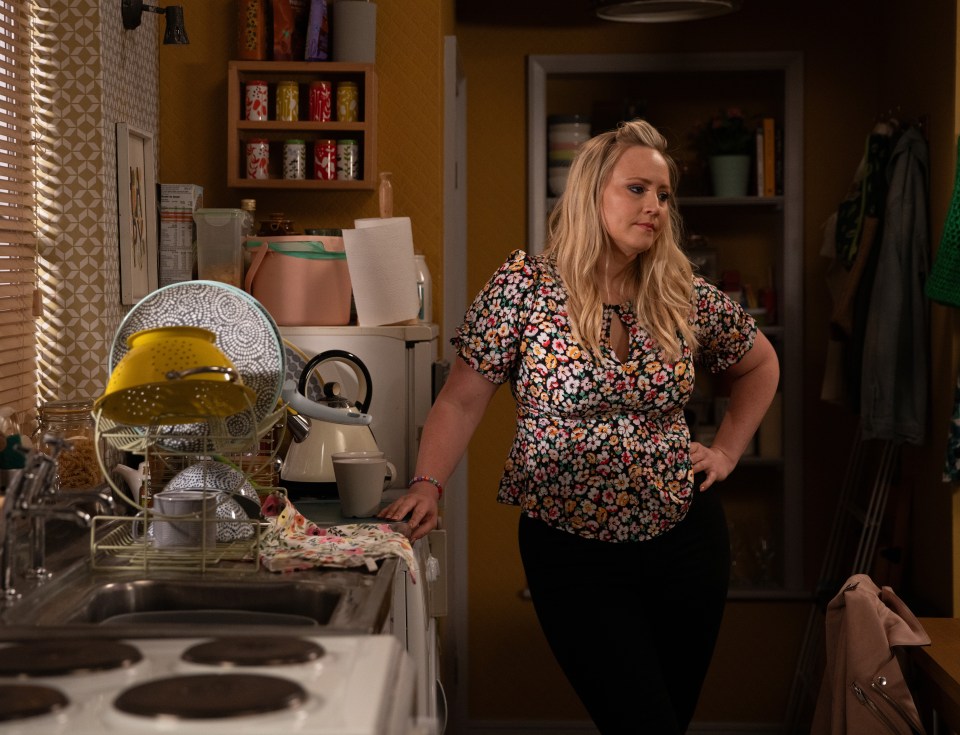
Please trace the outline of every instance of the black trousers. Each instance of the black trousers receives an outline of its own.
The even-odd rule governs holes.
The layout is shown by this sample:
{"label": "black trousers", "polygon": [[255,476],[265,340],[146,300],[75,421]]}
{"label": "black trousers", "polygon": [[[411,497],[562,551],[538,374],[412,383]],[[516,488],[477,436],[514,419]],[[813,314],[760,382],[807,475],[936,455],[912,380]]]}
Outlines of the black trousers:
{"label": "black trousers", "polygon": [[584,539],[522,515],[519,527],[520,551],[532,600],[544,634],[560,666],[603,735],[671,735],[684,733],[692,718],[715,645],[726,600],[730,569],[730,554],[727,524],[716,488],[701,494],[698,488],[687,518],[664,535],[644,542],[618,543]]}

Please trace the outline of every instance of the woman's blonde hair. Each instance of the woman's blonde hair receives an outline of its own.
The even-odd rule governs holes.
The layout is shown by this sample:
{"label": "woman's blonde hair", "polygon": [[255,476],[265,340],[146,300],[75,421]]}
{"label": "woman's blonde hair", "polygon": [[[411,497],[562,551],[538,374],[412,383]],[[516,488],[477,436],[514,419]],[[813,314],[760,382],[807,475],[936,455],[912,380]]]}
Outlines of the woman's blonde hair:
{"label": "woman's blonde hair", "polygon": [[[638,119],[620,124],[616,130],[597,135],[582,145],[571,167],[565,191],[549,216],[546,252],[555,258],[558,271],[568,291],[568,314],[574,334],[589,351],[598,356],[601,337],[603,301],[597,278],[612,242],[604,224],[601,209],[602,194],[613,168],[625,150],[634,146],[650,147],[659,152],[668,164],[671,192],[677,191],[678,175],[676,164],[667,153],[667,140],[647,121]],[[691,322],[692,265],[680,247],[682,224],[675,202],[672,197],[668,205],[669,216],[652,247],[634,260],[624,282],[624,293],[630,294],[638,323],[655,338],[670,360],[680,358],[682,338],[695,350],[697,342]]]}

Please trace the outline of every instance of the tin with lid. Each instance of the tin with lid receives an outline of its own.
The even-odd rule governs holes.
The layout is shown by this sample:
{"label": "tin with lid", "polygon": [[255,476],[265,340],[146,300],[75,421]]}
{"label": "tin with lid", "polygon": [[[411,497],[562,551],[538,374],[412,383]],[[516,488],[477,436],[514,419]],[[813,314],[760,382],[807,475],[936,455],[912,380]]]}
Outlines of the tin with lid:
{"label": "tin with lid", "polygon": [[287,139],[284,144],[283,178],[289,180],[301,180],[306,178],[306,145],[304,140],[300,139]]}
{"label": "tin with lid", "polygon": [[315,142],[314,147],[314,178],[321,180],[335,180],[337,177],[337,148],[336,141],[332,139],[320,139]]}
{"label": "tin with lid", "polygon": [[299,87],[297,81],[281,81],[277,83],[276,99],[277,121],[296,122],[299,118]]}
{"label": "tin with lid", "polygon": [[359,92],[357,84],[353,82],[346,81],[337,84],[337,120],[341,122],[357,122],[359,119]]}
{"label": "tin with lid", "polygon": [[337,174],[336,178],[339,180],[356,180],[360,178],[359,167],[359,148],[357,140],[353,139],[342,139],[337,142]]}
{"label": "tin with lid", "polygon": [[266,81],[260,80],[253,80],[247,82],[245,86],[245,112],[247,121],[264,121],[268,120],[268,85]]}
{"label": "tin with lid", "polygon": [[269,178],[269,140],[261,138],[247,140],[246,147],[246,177],[252,179],[265,179]]}
{"label": "tin with lid", "polygon": [[311,83],[309,90],[309,117],[311,121],[328,122],[332,120],[332,106],[333,88],[331,82],[327,81],[315,81]]}

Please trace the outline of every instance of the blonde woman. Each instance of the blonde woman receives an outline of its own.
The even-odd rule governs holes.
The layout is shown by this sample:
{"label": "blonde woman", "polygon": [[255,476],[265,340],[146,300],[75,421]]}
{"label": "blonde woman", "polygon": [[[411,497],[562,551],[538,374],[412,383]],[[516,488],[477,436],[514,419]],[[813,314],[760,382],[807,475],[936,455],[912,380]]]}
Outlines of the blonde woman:
{"label": "blonde woman", "polygon": [[[683,733],[690,723],[715,643],[726,598],[729,573],[729,540],[717,486],[734,468],[772,400],[779,378],[778,360],[771,345],[740,306],[694,274],[679,244],[681,223],[674,198],[678,174],[664,138],[649,123],[637,119],[585,142],[572,166],[565,192],[551,216],[547,250],[539,257],[513,251],[474,301],[453,341],[460,355],[424,426],[415,476],[407,494],[384,510],[384,518],[409,518],[418,538],[436,526],[438,500],[498,385],[510,381],[517,405],[517,430],[499,485],[498,501],[520,506],[519,546],[536,613],[551,649],[601,733]],[[730,378],[730,404],[711,446],[691,441],[683,410],[694,388],[695,365]]]}

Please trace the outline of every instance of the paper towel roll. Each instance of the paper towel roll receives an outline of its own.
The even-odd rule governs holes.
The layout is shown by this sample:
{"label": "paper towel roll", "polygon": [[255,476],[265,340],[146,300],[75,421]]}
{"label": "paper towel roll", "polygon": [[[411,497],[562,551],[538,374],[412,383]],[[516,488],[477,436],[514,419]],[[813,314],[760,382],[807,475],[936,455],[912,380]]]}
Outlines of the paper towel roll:
{"label": "paper towel roll", "polygon": [[343,238],[352,285],[359,326],[378,326],[416,319],[419,311],[419,299],[417,286],[411,223],[408,217],[372,218],[355,220],[355,230],[343,229]]}
{"label": "paper towel roll", "polygon": [[376,4],[362,0],[338,0],[332,4],[332,52],[334,61],[361,63],[374,63],[376,47]]}
{"label": "paper towel roll", "polygon": [[410,217],[372,217],[370,218],[363,218],[354,220],[354,227],[361,228],[374,227],[388,225],[404,229],[404,237],[408,237],[412,244],[412,229]]}

